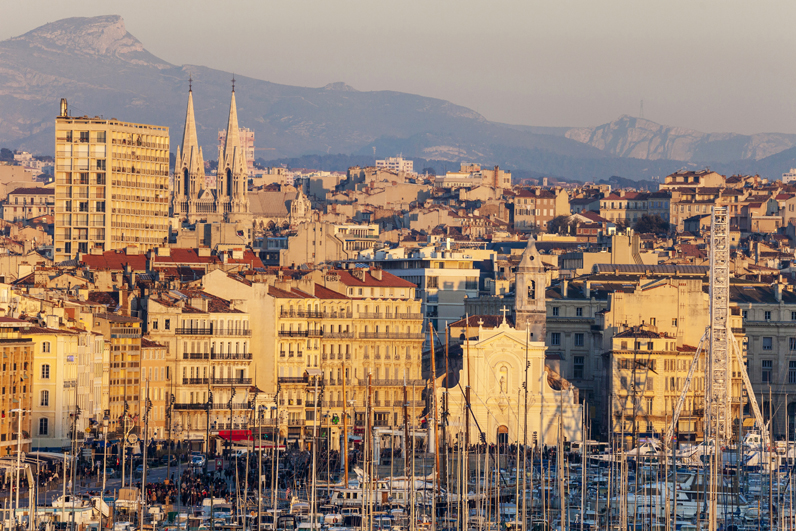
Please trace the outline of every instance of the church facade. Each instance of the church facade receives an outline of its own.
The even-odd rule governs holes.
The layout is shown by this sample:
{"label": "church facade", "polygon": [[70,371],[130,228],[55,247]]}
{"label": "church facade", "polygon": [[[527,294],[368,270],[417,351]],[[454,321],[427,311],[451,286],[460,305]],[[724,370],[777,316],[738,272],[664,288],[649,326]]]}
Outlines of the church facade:
{"label": "church facade", "polygon": [[[567,441],[582,441],[582,408],[578,401],[577,389],[545,366],[545,343],[529,340],[527,331],[515,329],[504,320],[500,326],[490,329],[479,327],[476,337],[463,345],[463,366],[459,375],[459,385],[450,389],[438,389],[438,404],[442,404],[443,393],[448,391],[448,430],[449,442],[456,441],[456,433],[464,434],[467,411],[465,393],[469,386],[472,415],[470,419],[470,444],[476,444],[482,432],[485,441],[490,444],[523,442],[527,415],[527,441],[529,445],[535,444],[549,446],[556,445],[560,434]],[[526,358],[528,392],[527,405],[524,391]]]}
{"label": "church facade", "polygon": [[248,197],[248,172],[245,152],[240,141],[235,91],[233,86],[225,142],[219,147],[218,166],[214,187],[210,187],[205,173],[203,153],[197,138],[192,89],[189,89],[188,101],[182,145],[178,147],[175,158],[174,181],[171,207],[173,216],[187,224],[223,222],[246,225],[251,229],[251,216]]}
{"label": "church facade", "polygon": [[[554,446],[562,436],[566,441],[582,441],[583,409],[579,402],[577,389],[545,365],[545,271],[532,238],[522,256],[516,279],[518,296],[515,301],[514,316],[515,326],[511,326],[505,316],[499,325],[488,328],[481,322],[476,330],[468,330],[462,345],[462,365],[457,379],[458,385],[447,388],[443,385],[437,386],[438,404],[442,404],[443,396],[447,393],[449,443],[455,441],[455,433],[464,433],[467,413],[466,389],[470,394],[470,444],[476,443],[483,433],[483,439],[490,444],[524,442],[527,421],[527,444]],[[524,390],[527,381],[527,398]],[[444,376],[438,380],[445,382]]]}

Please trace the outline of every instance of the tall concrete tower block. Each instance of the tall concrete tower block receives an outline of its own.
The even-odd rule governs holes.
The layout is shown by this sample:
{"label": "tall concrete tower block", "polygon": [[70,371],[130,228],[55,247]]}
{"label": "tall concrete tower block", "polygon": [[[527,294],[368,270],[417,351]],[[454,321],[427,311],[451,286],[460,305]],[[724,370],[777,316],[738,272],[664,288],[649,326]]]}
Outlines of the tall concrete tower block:
{"label": "tall concrete tower block", "polygon": [[532,341],[545,341],[546,335],[546,302],[545,298],[546,286],[546,276],[540,255],[536,247],[534,239],[532,235],[523,254],[516,274],[515,319],[515,328],[524,330],[527,325],[530,330]]}

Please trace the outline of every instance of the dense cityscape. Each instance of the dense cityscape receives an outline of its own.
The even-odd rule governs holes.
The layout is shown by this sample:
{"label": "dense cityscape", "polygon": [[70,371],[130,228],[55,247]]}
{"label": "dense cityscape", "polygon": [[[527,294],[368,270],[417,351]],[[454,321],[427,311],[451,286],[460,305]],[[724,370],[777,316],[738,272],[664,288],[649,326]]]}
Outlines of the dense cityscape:
{"label": "dense cityscape", "polygon": [[[635,162],[622,166],[624,177],[577,179],[519,167],[490,152],[472,160],[472,150],[438,149],[427,158],[383,149],[385,138],[373,139],[373,154],[338,157],[366,162],[340,171],[292,166],[259,151],[286,150],[284,138],[260,133],[262,118],[250,112],[252,81],[233,77],[221,102],[205,71],[168,72],[182,87],[179,131],[162,123],[141,123],[81,94],[80,108],[70,104],[71,94],[52,96],[46,150],[23,149],[25,139],[0,148],[0,523],[3,529],[47,531],[299,531],[736,531],[796,529],[794,470],[796,461],[796,170],[785,156],[776,178],[738,169],[732,173],[689,162],[665,175],[631,175]],[[599,145],[600,129],[511,128],[521,134]],[[116,16],[93,19],[107,33],[94,41],[142,53]],[[796,137],[770,135],[760,142],[758,161],[788,150]],[[338,92],[358,92],[341,82],[322,89]],[[130,112],[155,103],[139,99],[129,105]],[[222,123],[207,109],[228,108]],[[0,133],[13,128],[0,112]],[[138,54],[135,61],[169,68]]]}

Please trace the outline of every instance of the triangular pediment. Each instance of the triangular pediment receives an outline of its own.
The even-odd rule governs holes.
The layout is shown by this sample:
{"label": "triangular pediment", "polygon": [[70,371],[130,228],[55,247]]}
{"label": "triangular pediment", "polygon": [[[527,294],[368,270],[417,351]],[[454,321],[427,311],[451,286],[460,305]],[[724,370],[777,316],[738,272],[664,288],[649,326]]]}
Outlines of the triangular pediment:
{"label": "triangular pediment", "polygon": [[[524,349],[526,345],[526,333],[522,330],[517,330],[508,326],[501,326],[495,329],[481,332],[481,336],[477,342],[471,343],[471,347],[482,348],[498,347],[505,348],[515,348],[519,347]],[[535,348],[544,347],[543,343],[530,341],[529,348]]]}
{"label": "triangular pediment", "polygon": [[200,192],[198,199],[198,201],[203,202],[213,202],[215,199],[214,195],[211,190],[207,189],[205,189]]}

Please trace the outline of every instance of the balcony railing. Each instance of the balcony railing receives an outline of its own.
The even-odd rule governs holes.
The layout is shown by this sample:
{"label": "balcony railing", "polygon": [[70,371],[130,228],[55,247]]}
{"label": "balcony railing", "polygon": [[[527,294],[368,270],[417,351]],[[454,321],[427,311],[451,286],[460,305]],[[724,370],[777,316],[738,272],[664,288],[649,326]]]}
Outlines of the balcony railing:
{"label": "balcony railing", "polygon": [[214,423],[213,429],[218,430],[231,430],[246,429],[251,425],[247,422],[236,422],[234,423]]}
{"label": "balcony railing", "polygon": [[215,385],[248,385],[252,383],[252,378],[212,378],[211,383]]}
{"label": "balcony railing", "polygon": [[252,360],[252,353],[216,353],[214,352],[210,354],[210,359],[215,360]]}
{"label": "balcony railing", "polygon": [[[404,386],[404,379],[371,379],[371,386]],[[425,386],[425,380],[421,379],[407,379],[405,382],[407,387],[412,386]],[[368,379],[358,379],[358,385],[363,386],[368,386]]]}
{"label": "balcony railing", "polygon": [[183,353],[183,359],[186,360],[204,360],[209,359],[209,353],[204,353],[198,352],[200,353]]}
{"label": "balcony railing", "polygon": [[281,337],[309,337],[309,330],[279,330],[277,334]]}
{"label": "balcony railing", "polygon": [[390,319],[413,320],[418,320],[423,319],[423,315],[420,313],[405,313],[397,312],[393,313],[369,312],[361,312],[357,315],[363,319]]}
{"label": "balcony railing", "polygon": [[175,329],[175,333],[179,335],[205,335],[228,336],[243,336],[247,337],[251,335],[251,330],[247,329],[236,329],[207,327],[199,328],[188,328],[180,327]]}
{"label": "balcony railing", "polygon": [[295,377],[285,377],[282,376],[278,377],[278,382],[281,383],[307,383],[307,378],[306,380],[303,376]]}
{"label": "balcony railing", "polygon": [[214,403],[211,407],[215,410],[247,410],[251,409],[248,403],[232,403],[230,408],[230,403]]}
{"label": "balcony railing", "polygon": [[300,309],[296,310],[280,310],[280,317],[296,317],[319,318],[323,318],[324,316],[323,312],[319,311],[305,310]]}
{"label": "balcony railing", "polygon": [[174,403],[174,410],[200,410],[205,411],[207,404],[203,403]]}
{"label": "balcony railing", "polygon": [[425,339],[425,334],[421,333],[390,332],[360,332],[359,337],[362,339],[397,339],[420,340]]}
{"label": "balcony railing", "polygon": [[183,378],[183,384],[186,385],[207,385],[209,382],[208,378]]}

